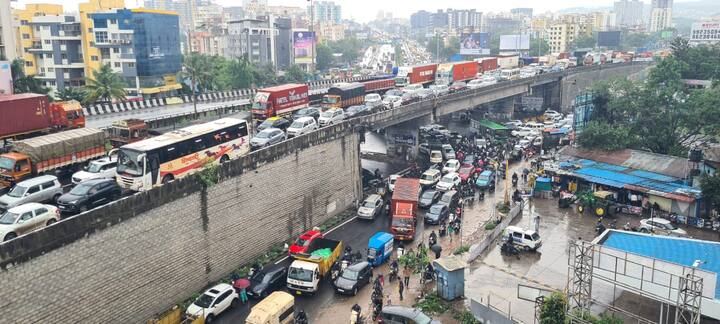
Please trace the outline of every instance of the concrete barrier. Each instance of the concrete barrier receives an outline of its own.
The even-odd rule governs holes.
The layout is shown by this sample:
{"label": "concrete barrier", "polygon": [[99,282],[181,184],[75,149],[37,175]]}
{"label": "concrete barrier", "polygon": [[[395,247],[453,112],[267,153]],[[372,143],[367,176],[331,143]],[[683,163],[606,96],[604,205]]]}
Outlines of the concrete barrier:
{"label": "concrete barrier", "polygon": [[515,205],[495,228],[484,236],[484,238],[478,243],[471,245],[468,256],[467,262],[472,262],[484,252],[487,248],[491,246],[495,239],[501,235],[505,228],[521,214],[524,206],[524,202],[519,204]]}

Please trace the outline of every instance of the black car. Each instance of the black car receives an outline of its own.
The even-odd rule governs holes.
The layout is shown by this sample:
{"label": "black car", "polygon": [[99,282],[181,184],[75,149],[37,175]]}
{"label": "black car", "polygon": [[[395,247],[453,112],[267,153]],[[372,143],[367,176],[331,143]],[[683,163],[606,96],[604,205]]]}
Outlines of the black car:
{"label": "black car", "polygon": [[61,212],[66,213],[80,213],[104,204],[114,201],[121,197],[121,189],[114,179],[95,179],[84,181],[80,183],[67,193],[61,196],[57,201],[57,205]]}
{"label": "black car", "polygon": [[440,224],[449,217],[449,208],[447,205],[438,203],[431,206],[429,210],[425,215],[424,219],[426,224]]}
{"label": "black car", "polygon": [[439,191],[434,189],[428,189],[424,191],[423,191],[420,198],[419,205],[422,208],[428,208],[437,202],[440,198],[442,194],[443,193]]}
{"label": "black car", "polygon": [[365,262],[360,262],[347,267],[342,272],[337,278],[334,283],[335,290],[339,293],[356,295],[359,289],[370,282],[372,275],[372,267],[369,262],[363,261]]}
{"label": "black car", "polygon": [[259,132],[265,129],[270,128],[276,128],[280,129],[284,131],[290,126],[291,122],[288,120],[284,118],[280,117],[270,117],[257,126],[256,130]]}
{"label": "black car", "polygon": [[270,272],[257,272],[250,280],[250,285],[247,290],[247,294],[252,297],[260,299],[265,297],[274,291],[281,290],[286,286],[287,270],[284,268],[280,268]]}
{"label": "black car", "polygon": [[354,105],[356,106],[351,106],[345,109],[345,119],[350,118],[357,117],[370,114],[372,113],[372,109],[371,108],[366,106],[367,105]]}
{"label": "black car", "polygon": [[321,113],[321,109],[316,107],[307,107],[309,108],[305,108],[295,111],[293,114],[293,120],[295,120],[301,117],[305,117],[308,116],[312,117],[317,121],[319,118]]}

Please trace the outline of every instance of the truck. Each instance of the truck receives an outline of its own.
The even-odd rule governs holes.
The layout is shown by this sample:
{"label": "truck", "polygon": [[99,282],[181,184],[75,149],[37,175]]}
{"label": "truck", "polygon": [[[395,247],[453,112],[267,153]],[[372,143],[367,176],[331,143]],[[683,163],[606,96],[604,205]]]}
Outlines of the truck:
{"label": "truck", "polygon": [[0,120],[3,121],[0,125],[0,139],[16,139],[25,138],[44,133],[66,129],[81,128],[85,126],[85,117],[80,103],[76,101],[60,102],[49,103],[47,96],[38,94],[27,93],[25,94],[19,94],[0,96]]}
{"label": "truck", "polygon": [[422,84],[424,85],[432,83],[434,81],[438,66],[437,64],[426,64],[423,65],[400,67],[397,74],[395,81],[396,86],[401,87],[411,84]]}
{"label": "truck", "polygon": [[420,181],[416,178],[400,178],[396,181],[391,200],[391,215],[392,221],[390,230],[396,240],[413,240],[414,238],[417,221],[417,212],[420,190]]}
{"label": "truck", "polygon": [[377,93],[386,91],[395,87],[395,79],[381,79],[377,80],[368,81],[363,83],[365,88],[365,94],[372,93]]}
{"label": "truck", "polygon": [[124,145],[136,142],[144,139],[148,137],[148,125],[142,119],[127,119],[123,120],[114,121],[110,127],[106,129],[112,148],[118,148]]}
{"label": "truck", "polygon": [[498,61],[497,57],[487,57],[478,59],[474,60],[478,63],[478,73],[480,74],[484,73],[498,69]]}
{"label": "truck", "polygon": [[313,294],[319,290],[320,280],[324,277],[329,274],[335,263],[340,257],[343,250],[342,243],[343,242],[326,238],[316,238],[310,245],[306,253],[299,253],[294,255],[295,259],[288,268],[287,283],[288,290],[294,294],[300,295],[304,294]]}
{"label": "truck", "polygon": [[501,55],[503,56],[498,56],[498,64],[499,68],[504,69],[511,69],[519,67],[519,63],[520,59],[518,55]]}
{"label": "truck", "polygon": [[436,84],[444,84],[449,85],[453,83],[453,82],[466,81],[476,78],[478,71],[478,63],[474,61],[461,61],[463,62],[444,63],[439,65],[437,69],[436,80]]}
{"label": "truck", "polygon": [[346,108],[355,105],[360,105],[364,103],[365,88],[363,84],[355,82],[356,83],[345,83],[337,84],[329,88],[326,94],[322,97],[321,107],[326,109],[331,108]]}
{"label": "truck", "polygon": [[295,111],[309,106],[309,89],[307,84],[286,84],[257,90],[252,103],[251,110],[254,119],[258,124],[268,118],[277,116],[282,117],[291,115]]}
{"label": "truck", "polygon": [[74,171],[82,164],[88,161],[106,155],[105,149],[106,135],[102,130],[93,128],[80,128],[31,138],[14,142],[12,151],[0,155],[0,190],[9,188],[19,181],[41,174],[52,171]]}

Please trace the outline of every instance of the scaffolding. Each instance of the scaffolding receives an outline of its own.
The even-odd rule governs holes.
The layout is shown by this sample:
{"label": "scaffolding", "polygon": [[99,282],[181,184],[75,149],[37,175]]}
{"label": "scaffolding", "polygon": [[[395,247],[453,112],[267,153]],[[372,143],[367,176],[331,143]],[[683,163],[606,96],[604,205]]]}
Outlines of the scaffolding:
{"label": "scaffolding", "polygon": [[680,278],[680,282],[678,294],[677,309],[675,315],[675,323],[692,324],[700,324],[701,307],[703,284],[702,278],[695,276],[695,266],[691,268],[690,272],[683,277]]}
{"label": "scaffolding", "polygon": [[568,313],[577,314],[583,316],[589,313],[592,302],[593,255],[593,244],[582,240],[571,243],[569,257],[568,294]]}

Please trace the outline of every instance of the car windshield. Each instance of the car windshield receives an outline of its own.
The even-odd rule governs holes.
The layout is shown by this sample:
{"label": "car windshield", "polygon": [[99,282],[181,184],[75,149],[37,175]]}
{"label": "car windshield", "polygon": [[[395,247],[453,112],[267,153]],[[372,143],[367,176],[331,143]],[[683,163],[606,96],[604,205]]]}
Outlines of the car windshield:
{"label": "car windshield", "polygon": [[677,227],[670,223],[666,223],[668,224],[664,224],[664,227],[669,230],[676,230],[677,228]]}
{"label": "car windshield", "polygon": [[296,121],[291,124],[290,128],[297,129],[303,128],[304,122]]}
{"label": "car windshield", "polygon": [[429,213],[432,214],[440,214],[442,210],[442,206],[438,205],[434,205],[430,208]]}
{"label": "car windshield", "polygon": [[309,242],[310,241],[303,239],[305,238],[300,237],[295,241],[295,245],[300,246],[306,246]]}
{"label": "car windshield", "polygon": [[447,183],[451,183],[453,182],[453,178],[449,177],[443,177],[440,181],[440,182]]}
{"label": "car windshield", "polygon": [[19,214],[17,214],[9,212],[5,212],[1,217],[0,215],[0,224],[8,225],[13,224],[14,224],[17,219],[19,216]]}
{"label": "car windshield", "polygon": [[288,275],[288,278],[301,281],[312,281],[313,271],[299,268],[290,268]]}
{"label": "car windshield", "polygon": [[432,155],[430,156],[434,157],[438,157],[442,154],[438,152],[434,152],[430,154]]}
{"label": "car windshield", "polygon": [[421,176],[421,180],[423,180],[432,181],[434,177],[430,174],[424,174]]}
{"label": "car windshield", "polygon": [[274,123],[274,121],[268,119],[264,121],[259,125],[259,127],[266,128],[272,127]]}
{"label": "car windshield", "polygon": [[92,187],[92,185],[83,184],[79,184],[73,188],[69,193],[73,195],[80,196],[84,196]]}
{"label": "car windshield", "polygon": [[16,185],[11,191],[7,193],[7,195],[14,198],[18,198],[23,196],[27,189],[27,188],[22,186]]}
{"label": "car windshield", "polygon": [[372,208],[376,207],[375,206],[375,202],[373,201],[365,201],[363,205],[363,207]]}
{"label": "car windshield", "polygon": [[355,280],[358,278],[359,272],[348,268],[343,271],[341,276],[346,279],[351,280]]}
{"label": "car windshield", "polygon": [[430,324],[432,321],[432,319],[423,313],[420,313],[413,319],[415,324]]}
{"label": "car windshield", "polygon": [[462,167],[459,171],[461,173],[465,174],[470,173],[473,169],[473,167],[471,166],[466,166]]}
{"label": "car windshield", "polygon": [[262,131],[258,133],[257,133],[255,137],[261,139],[265,139],[270,137],[270,132],[266,132]]}
{"label": "car windshield", "polygon": [[329,104],[334,104],[338,102],[338,98],[336,97],[323,97],[322,99],[322,103]]}
{"label": "car windshield", "polygon": [[489,175],[485,175],[481,174],[478,178],[480,181],[480,179],[483,180],[489,180]]}
{"label": "car windshield", "polygon": [[457,164],[457,162],[453,161],[449,161],[446,163],[446,167],[450,168],[454,168]]}
{"label": "car windshield", "polygon": [[141,175],[143,171],[143,163],[136,160],[141,152],[121,148],[118,153],[118,162],[117,171],[119,174],[123,173],[127,173],[133,175]]}
{"label": "car windshield", "polygon": [[202,308],[208,308],[211,304],[213,301],[214,297],[206,294],[204,294],[195,300],[194,304]]}
{"label": "car windshield", "polygon": [[428,190],[430,191],[426,191],[422,194],[422,198],[425,199],[432,199],[435,195],[436,192],[433,190]]}
{"label": "car windshield", "polygon": [[373,248],[369,248],[367,254],[368,258],[374,258],[376,256],[377,252],[377,250]]}
{"label": "car windshield", "polygon": [[321,116],[326,118],[330,118],[333,117],[334,111],[330,110],[323,112]]}
{"label": "car windshield", "polygon": [[90,163],[87,168],[86,171],[92,173],[97,173],[101,171],[102,165],[98,163]]}
{"label": "car windshield", "polygon": [[2,169],[10,171],[12,170],[15,162],[15,160],[5,157],[0,157],[0,169]]}

